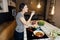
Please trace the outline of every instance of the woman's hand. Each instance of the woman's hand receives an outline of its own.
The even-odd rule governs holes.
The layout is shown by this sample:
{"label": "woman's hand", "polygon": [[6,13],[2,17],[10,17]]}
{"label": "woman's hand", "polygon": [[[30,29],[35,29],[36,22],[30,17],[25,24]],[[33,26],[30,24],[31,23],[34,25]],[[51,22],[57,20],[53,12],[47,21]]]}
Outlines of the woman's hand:
{"label": "woman's hand", "polygon": [[28,21],[27,20],[28,24],[31,20],[31,19],[35,13],[35,11],[32,11],[31,15]]}
{"label": "woman's hand", "polygon": [[32,17],[35,13],[35,11],[32,11],[31,15]]}

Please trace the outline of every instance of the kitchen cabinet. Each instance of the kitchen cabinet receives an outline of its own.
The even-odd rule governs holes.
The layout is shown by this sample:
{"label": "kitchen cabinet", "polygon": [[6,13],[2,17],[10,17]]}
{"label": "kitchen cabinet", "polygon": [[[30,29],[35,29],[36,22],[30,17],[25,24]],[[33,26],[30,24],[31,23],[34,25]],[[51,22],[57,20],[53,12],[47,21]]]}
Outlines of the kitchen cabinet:
{"label": "kitchen cabinet", "polygon": [[0,13],[3,12],[8,12],[8,5],[7,0],[0,0]]}

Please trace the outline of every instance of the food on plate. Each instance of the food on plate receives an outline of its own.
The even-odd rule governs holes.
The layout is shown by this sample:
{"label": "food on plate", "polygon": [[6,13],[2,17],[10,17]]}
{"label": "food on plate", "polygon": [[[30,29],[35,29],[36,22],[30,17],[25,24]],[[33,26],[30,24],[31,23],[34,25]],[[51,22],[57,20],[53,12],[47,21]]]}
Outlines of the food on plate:
{"label": "food on plate", "polygon": [[42,37],[44,35],[40,32],[37,32],[35,35],[38,37]]}
{"label": "food on plate", "polygon": [[34,35],[38,37],[43,37],[44,35],[45,34],[41,31],[34,31]]}

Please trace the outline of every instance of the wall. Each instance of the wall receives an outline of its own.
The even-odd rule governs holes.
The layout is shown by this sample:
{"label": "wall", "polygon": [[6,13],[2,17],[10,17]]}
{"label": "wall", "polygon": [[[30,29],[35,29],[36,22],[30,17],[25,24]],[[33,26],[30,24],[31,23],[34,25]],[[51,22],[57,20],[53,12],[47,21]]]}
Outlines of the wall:
{"label": "wall", "polygon": [[[39,19],[45,19],[46,11],[46,7],[47,3],[46,5],[47,0],[41,0],[40,2],[42,7],[39,9],[37,9],[36,5],[37,5],[39,0],[38,1],[36,0],[29,0],[31,1],[25,0],[18,0],[16,3],[16,9],[17,13],[19,9],[19,4],[22,3],[22,2],[27,4],[29,9],[29,11],[26,15],[30,15],[30,13],[28,13],[32,10],[36,11],[36,14],[34,15],[39,15]],[[35,17],[31,19],[38,19],[38,17],[34,16]],[[27,20],[29,18],[28,16]],[[31,3],[32,1],[32,5]]]}
{"label": "wall", "polygon": [[45,20],[47,20],[48,19],[48,15],[49,11],[50,0],[47,0],[47,5],[46,12],[46,16]]}
{"label": "wall", "polygon": [[56,7],[54,17],[53,18],[54,23],[55,21],[56,26],[60,28],[60,0],[56,0]]}

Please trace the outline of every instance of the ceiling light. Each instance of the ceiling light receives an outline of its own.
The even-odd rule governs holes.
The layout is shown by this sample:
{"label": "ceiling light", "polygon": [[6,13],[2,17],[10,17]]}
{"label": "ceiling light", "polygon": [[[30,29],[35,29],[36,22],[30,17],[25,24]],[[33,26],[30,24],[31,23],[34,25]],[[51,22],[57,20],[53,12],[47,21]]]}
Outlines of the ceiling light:
{"label": "ceiling light", "polygon": [[41,6],[39,2],[37,5],[37,8],[41,8]]}

